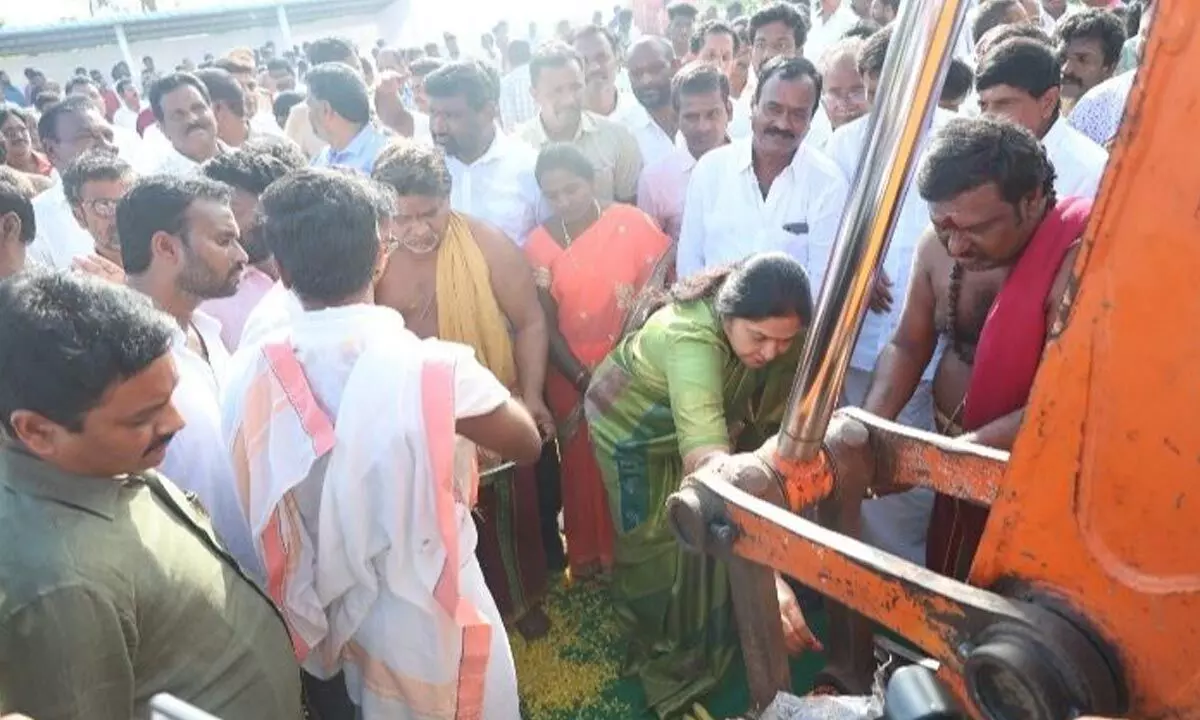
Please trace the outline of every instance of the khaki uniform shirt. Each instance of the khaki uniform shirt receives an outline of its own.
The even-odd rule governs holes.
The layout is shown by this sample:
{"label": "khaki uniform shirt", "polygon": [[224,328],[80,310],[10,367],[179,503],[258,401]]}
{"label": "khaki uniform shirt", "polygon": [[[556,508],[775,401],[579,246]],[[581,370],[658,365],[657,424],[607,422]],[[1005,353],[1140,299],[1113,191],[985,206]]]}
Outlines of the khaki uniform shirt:
{"label": "khaki uniform shirt", "polygon": [[[583,111],[580,126],[571,142],[591,163],[595,171],[595,197],[602,202],[618,201],[632,204],[636,202],[638,180],[641,173],[643,162],[637,141],[632,133],[622,125],[591,112]],[[515,135],[539,150],[550,142],[539,115],[528,122],[518,127]]]}
{"label": "khaki uniform shirt", "polygon": [[150,697],[166,692],[224,720],[294,719],[302,717],[300,675],[284,623],[267,596],[252,583],[220,545],[201,509],[155,472],[124,479],[73,476],[8,445],[0,446],[0,713],[20,712],[38,720],[124,720],[147,717]]}

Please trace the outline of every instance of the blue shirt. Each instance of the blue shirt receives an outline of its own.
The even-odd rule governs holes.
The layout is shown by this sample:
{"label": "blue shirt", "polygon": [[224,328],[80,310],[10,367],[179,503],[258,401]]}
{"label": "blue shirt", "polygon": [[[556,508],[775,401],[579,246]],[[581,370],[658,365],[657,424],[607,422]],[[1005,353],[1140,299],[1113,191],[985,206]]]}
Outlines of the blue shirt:
{"label": "blue shirt", "polygon": [[390,141],[390,136],[377,128],[373,123],[367,123],[342,151],[337,151],[327,145],[312,162],[312,167],[341,167],[355,170],[365,175],[370,175],[377,158]]}
{"label": "blue shirt", "polygon": [[10,85],[10,86],[4,88],[4,101],[23,107],[27,105],[27,101],[24,92],[18,88]]}

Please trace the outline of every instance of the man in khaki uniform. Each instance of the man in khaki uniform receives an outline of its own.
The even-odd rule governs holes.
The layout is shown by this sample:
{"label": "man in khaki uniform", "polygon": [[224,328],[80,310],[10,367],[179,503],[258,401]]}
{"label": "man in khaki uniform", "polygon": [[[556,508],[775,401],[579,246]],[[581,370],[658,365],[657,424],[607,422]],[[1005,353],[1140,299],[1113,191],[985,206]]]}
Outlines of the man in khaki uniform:
{"label": "man in khaki uniform", "polygon": [[0,460],[0,713],[23,713],[38,720],[126,720],[146,717],[151,696],[166,692],[224,720],[302,717],[300,675],[283,621],[268,597],[246,575],[226,551],[199,505],[154,471],[183,422],[170,401],[178,378],[170,351],[174,322],[130,289],[77,274],[33,272],[0,284]]}

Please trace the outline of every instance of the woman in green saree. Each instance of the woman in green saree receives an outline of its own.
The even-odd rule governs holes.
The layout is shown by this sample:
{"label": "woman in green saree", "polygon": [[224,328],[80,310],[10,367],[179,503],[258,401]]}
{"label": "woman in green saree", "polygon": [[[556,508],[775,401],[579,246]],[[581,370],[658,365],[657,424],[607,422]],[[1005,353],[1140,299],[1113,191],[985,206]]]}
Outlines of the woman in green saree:
{"label": "woman in green saree", "polygon": [[[596,369],[585,398],[585,410],[617,533],[612,582],[614,601],[629,638],[629,670],[640,677],[649,707],[661,717],[671,717],[717,686],[735,654],[736,639],[726,567],[712,558],[682,552],[665,522],[665,502],[687,473],[730,454],[748,436],[764,439],[782,416],[814,305],[803,266],[783,253],[755,255],[733,266],[716,269],[679,282],[641,328],[627,335]],[[799,647],[815,644],[796,609],[788,646]]]}

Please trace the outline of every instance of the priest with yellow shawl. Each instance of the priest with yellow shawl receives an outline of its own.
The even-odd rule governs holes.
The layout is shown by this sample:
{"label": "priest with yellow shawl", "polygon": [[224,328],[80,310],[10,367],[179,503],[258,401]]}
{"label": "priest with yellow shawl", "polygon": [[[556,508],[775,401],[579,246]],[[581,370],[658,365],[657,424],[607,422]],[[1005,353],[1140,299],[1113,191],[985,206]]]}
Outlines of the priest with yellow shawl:
{"label": "priest with yellow shawl", "polygon": [[[385,149],[376,162],[372,177],[396,191],[397,202],[393,225],[398,246],[376,288],[376,303],[394,308],[403,315],[406,326],[419,337],[434,337],[474,348],[478,359],[518,397],[536,420],[545,438],[553,435],[555,424],[542,396],[546,371],[548,335],[532,274],[520,251],[498,228],[450,209],[451,178],[440,149],[401,140]],[[540,637],[550,624],[540,606],[547,588],[547,566],[541,538],[537,483],[532,467],[497,466],[490,458],[480,457],[481,481],[476,515],[479,528],[478,556],[488,585],[504,618],[528,638]]]}

